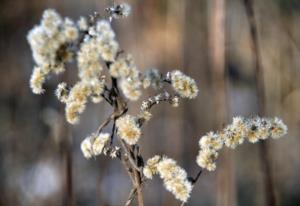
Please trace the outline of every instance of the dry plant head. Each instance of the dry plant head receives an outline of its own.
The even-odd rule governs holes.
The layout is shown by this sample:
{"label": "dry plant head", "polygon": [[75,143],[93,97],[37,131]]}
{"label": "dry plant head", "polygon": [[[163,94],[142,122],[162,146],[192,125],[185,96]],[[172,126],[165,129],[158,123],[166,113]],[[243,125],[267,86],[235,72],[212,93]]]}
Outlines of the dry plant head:
{"label": "dry plant head", "polygon": [[[80,17],[77,22],[69,18],[64,18],[53,9],[44,10],[41,21],[29,31],[27,38],[31,48],[35,64],[30,81],[32,92],[36,94],[41,94],[45,91],[44,84],[49,77],[63,73],[71,62],[76,64],[78,69],[78,81],[71,85],[65,81],[58,84],[55,93],[59,101],[65,104],[65,112],[66,120],[71,124],[76,124],[80,122],[80,116],[85,110],[87,103],[91,101],[96,104],[106,102],[113,108],[113,112],[98,128],[82,141],[81,149],[85,158],[90,159],[99,155],[105,155],[113,159],[120,159],[133,183],[133,188],[126,204],[128,206],[137,195],[139,205],[143,205],[141,189],[144,182],[152,179],[156,175],[162,179],[165,188],[173,194],[175,198],[184,203],[188,201],[194,186],[203,169],[214,172],[219,152],[224,146],[234,149],[239,145],[246,141],[253,143],[270,138],[276,139],[283,136],[287,133],[287,127],[280,118],[266,118],[256,117],[252,118],[234,117],[233,122],[220,131],[216,132],[210,132],[200,138],[198,155],[195,159],[200,171],[196,178],[189,177],[186,171],[178,165],[176,161],[163,154],[157,154],[145,161],[140,151],[138,143],[143,136],[142,128],[146,122],[152,120],[151,108],[161,103],[167,103],[171,106],[178,107],[181,99],[195,99],[198,95],[199,91],[195,80],[179,70],[173,70],[165,74],[161,73],[158,69],[149,69],[144,72],[140,71],[134,61],[134,57],[121,49],[111,24],[112,20],[128,16],[131,10],[129,4],[119,4],[106,9],[106,15],[102,16],[96,13],[88,17]],[[149,98],[144,99],[140,107],[140,112],[136,114],[128,114],[128,104],[139,99],[143,98],[143,92],[148,89],[156,90],[157,94]],[[103,133],[102,129],[111,123],[113,125],[111,133]],[[107,70],[106,75],[103,70]]]}

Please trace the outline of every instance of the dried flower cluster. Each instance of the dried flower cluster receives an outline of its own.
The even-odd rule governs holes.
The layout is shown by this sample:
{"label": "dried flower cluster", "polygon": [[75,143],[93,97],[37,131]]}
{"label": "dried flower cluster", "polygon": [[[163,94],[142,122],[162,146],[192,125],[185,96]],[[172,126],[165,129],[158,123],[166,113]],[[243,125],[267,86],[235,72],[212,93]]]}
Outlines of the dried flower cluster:
{"label": "dried flower cluster", "polygon": [[192,190],[192,184],[187,178],[187,174],[185,170],[178,166],[176,162],[172,159],[165,156],[163,157],[156,155],[148,160],[146,165],[144,168],[143,172],[146,178],[152,179],[153,175],[158,174],[163,179],[166,189],[172,193],[173,193],[176,198],[185,203],[188,199]]}
{"label": "dried flower cluster", "polygon": [[287,133],[287,126],[283,123],[281,119],[277,118],[271,119],[258,117],[247,119],[240,117],[234,117],[232,123],[226,127],[221,131],[216,133],[210,132],[204,136],[199,140],[200,151],[197,157],[197,164],[201,167],[206,169],[212,171],[216,169],[216,160],[218,156],[218,151],[223,148],[224,145],[232,149],[234,149],[241,144],[246,140],[252,143],[256,143],[260,140],[264,140],[270,137],[275,139],[279,138],[283,136]]}
{"label": "dried flower cluster", "polygon": [[89,159],[92,157],[93,157],[97,156],[101,154],[108,155],[112,158],[118,157],[120,149],[118,146],[112,147],[108,147],[110,139],[110,134],[108,133],[100,133],[98,134],[94,133],[84,139],[81,144],[81,149],[83,154],[85,158]]}
{"label": "dried flower cluster", "polygon": [[84,139],[81,144],[81,149],[83,153],[84,157],[89,158],[96,156],[101,154],[104,148],[109,141],[110,135],[109,133],[101,133],[98,135],[94,133]]}
{"label": "dried flower cluster", "polygon": [[71,19],[67,18],[63,19],[52,9],[49,9],[44,12],[40,25],[34,27],[29,33],[27,37],[29,43],[31,47],[33,53],[33,57],[36,64],[31,77],[30,83],[33,93],[40,94],[44,92],[43,85],[47,75],[50,73],[54,73],[59,74],[65,70],[64,64],[69,61],[73,59],[73,52],[65,47],[73,42],[78,38],[79,34],[78,30],[75,24]]}
{"label": "dried flower cluster", "polygon": [[[116,157],[121,160],[132,181],[135,190],[129,194],[137,195],[140,202],[141,188],[145,178],[152,179],[153,175],[158,175],[162,178],[165,188],[173,194],[176,198],[184,203],[188,200],[194,184],[201,173],[202,168],[195,179],[187,176],[187,172],[177,165],[176,161],[166,156],[156,155],[145,163],[139,149],[138,142],[142,135],[142,125],[151,119],[152,115],[150,111],[153,106],[166,102],[172,106],[177,107],[181,98],[192,99],[196,98],[199,92],[195,80],[178,70],[171,71],[164,75],[157,69],[148,69],[144,73],[139,70],[131,55],[126,53],[121,49],[111,26],[111,20],[128,16],[131,8],[126,4],[109,6],[106,10],[109,15],[103,18],[97,13],[87,18],[81,16],[76,23],[68,18],[62,18],[56,11],[49,9],[44,12],[41,22],[30,31],[27,38],[32,50],[35,65],[30,81],[30,86],[34,94],[40,94],[44,92],[43,84],[48,76],[53,73],[58,74],[64,72],[70,62],[76,62],[78,69],[78,81],[71,86],[64,82],[59,83],[55,93],[59,101],[65,104],[65,113],[67,121],[72,124],[78,123],[80,114],[84,112],[88,102],[98,103],[102,100],[112,106],[114,111],[99,127],[97,131],[84,139],[81,144],[81,149],[85,158],[89,159],[101,154],[108,155],[112,158]],[[287,128],[281,120],[277,118],[272,119],[258,118],[246,119],[239,117],[233,119],[233,123],[221,131],[216,133],[210,132],[199,140],[200,149],[197,160],[199,166],[210,171],[216,170],[216,161],[219,151],[224,145],[228,147],[233,148],[247,140],[252,143],[272,137],[277,139],[287,133]],[[159,92],[155,95],[150,97],[143,101],[140,107],[141,111],[135,116],[127,114],[128,110],[128,101],[135,101],[141,98],[144,90],[150,88]],[[103,133],[102,129],[111,123],[113,124],[111,133]],[[118,136],[119,145],[114,142],[114,135]],[[170,84],[173,91],[168,91],[166,84]],[[107,70],[107,76],[104,75],[104,70]],[[129,197],[129,203],[133,198]]]}
{"label": "dried flower cluster", "polygon": [[126,115],[121,117],[116,121],[117,133],[120,137],[121,139],[125,140],[127,144],[132,145],[136,144],[139,139],[141,135],[141,131],[138,125],[137,126],[136,118],[130,115]]}
{"label": "dried flower cluster", "polygon": [[180,71],[176,70],[176,71],[171,72],[171,80],[172,86],[174,89],[181,97],[186,98],[192,99],[196,97],[198,93],[198,88],[195,82],[195,80],[184,74]]}
{"label": "dried flower cluster", "polygon": [[[156,89],[161,88],[166,78],[155,69],[150,69],[146,71],[144,75],[138,70],[131,56],[121,54],[118,43],[115,38],[115,34],[111,27],[110,21],[104,20],[88,20],[82,16],[75,24],[71,19],[67,18],[63,19],[56,11],[49,9],[44,12],[40,25],[34,27],[29,33],[27,37],[32,50],[36,66],[31,77],[30,83],[33,93],[40,94],[44,92],[43,85],[48,74],[52,72],[59,74],[65,70],[66,63],[74,61],[76,56],[79,81],[71,87],[67,87],[67,84],[63,82],[58,85],[56,93],[59,100],[66,104],[66,117],[69,123],[76,124],[79,120],[79,115],[84,111],[89,98],[92,102],[97,103],[101,101],[106,84],[105,77],[102,73],[104,66],[109,68],[110,75],[120,81],[120,88],[126,98],[133,101],[138,100],[142,94],[142,88],[147,88],[151,86]],[[196,97],[198,90],[194,80],[178,71],[171,72],[170,81],[175,91],[183,98],[192,98]],[[115,8],[118,12],[114,15],[126,16],[128,9],[128,5],[124,5]]]}

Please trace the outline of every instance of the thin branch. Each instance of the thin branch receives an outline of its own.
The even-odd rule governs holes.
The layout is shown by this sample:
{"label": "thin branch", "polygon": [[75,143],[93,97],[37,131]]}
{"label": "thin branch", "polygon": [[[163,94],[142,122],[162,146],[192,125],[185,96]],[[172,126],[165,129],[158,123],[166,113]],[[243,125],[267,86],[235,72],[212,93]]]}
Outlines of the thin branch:
{"label": "thin branch", "polygon": [[121,156],[119,158],[121,161],[131,180],[134,185],[135,185],[135,180],[132,173],[132,170],[129,164],[128,163],[128,159],[124,156],[125,157]]}
{"label": "thin branch", "polygon": [[[129,206],[131,203],[135,198],[137,194],[137,188],[135,187],[133,188],[132,189],[129,194],[129,196],[125,205],[125,206]],[[142,186],[146,183],[146,179],[143,179],[141,183],[141,187]]]}
{"label": "thin branch", "polygon": [[150,97],[146,100],[145,99],[142,103],[141,109],[145,111],[145,110],[149,110],[155,105],[157,105],[163,102],[167,102],[172,103],[174,97],[175,98],[179,98],[179,96],[177,95],[171,95],[166,91],[163,92],[158,94],[154,96]]}
{"label": "thin branch", "polygon": [[203,170],[201,167],[195,178],[192,179],[192,183],[193,185],[196,184],[196,183],[201,175],[203,171]]}
{"label": "thin branch", "polygon": [[97,134],[100,134],[104,127],[108,125],[110,121],[114,119],[115,115],[115,112],[114,112],[109,116],[108,117],[100,126],[99,126],[97,130]]}
{"label": "thin branch", "polygon": [[129,160],[129,161],[134,169],[138,171],[142,171],[141,170],[137,165],[136,162],[133,158],[131,154],[131,152],[124,141],[125,140],[121,140],[123,139],[118,138],[120,143],[122,144],[120,145],[124,148],[123,149],[125,152]]}
{"label": "thin branch", "polygon": [[135,177],[137,192],[138,198],[138,202],[139,206],[144,206],[143,196],[142,192],[141,181],[142,183],[141,178],[141,174],[138,170],[134,170],[133,172]]}
{"label": "thin branch", "polygon": [[109,90],[105,84],[104,87],[104,92],[100,95],[112,106],[113,106],[113,102],[110,97],[111,92],[110,88]]}
{"label": "thin branch", "polygon": [[101,133],[101,132],[105,126],[107,126],[110,122],[110,121],[114,120],[114,124],[113,127],[115,127],[115,121],[121,116],[128,111],[127,110],[127,109],[124,110],[120,112],[116,111],[114,111],[111,115],[110,114],[104,122],[100,125],[99,126],[97,130],[97,134]]}
{"label": "thin branch", "polygon": [[115,132],[116,121],[115,118],[113,122],[112,133],[110,137],[110,146],[112,146],[113,142],[113,140]]}

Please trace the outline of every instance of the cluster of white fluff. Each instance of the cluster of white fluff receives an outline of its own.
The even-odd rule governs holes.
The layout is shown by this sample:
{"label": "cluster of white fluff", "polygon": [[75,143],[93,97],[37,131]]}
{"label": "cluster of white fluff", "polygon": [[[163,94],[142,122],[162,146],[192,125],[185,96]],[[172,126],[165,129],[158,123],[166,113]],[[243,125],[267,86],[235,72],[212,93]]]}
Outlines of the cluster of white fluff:
{"label": "cluster of white fluff", "polygon": [[104,147],[106,146],[109,141],[110,137],[110,134],[108,133],[102,133],[98,134],[94,133],[84,139],[81,144],[81,149],[85,158],[89,158],[88,159],[94,156],[100,155],[103,151]]}
{"label": "cluster of white fluff", "polygon": [[70,90],[67,97],[66,102],[66,109],[65,107],[66,117],[67,121],[72,124],[78,123],[79,119],[79,115],[85,110],[86,104],[89,98],[95,103],[97,103],[102,100],[102,99],[101,95],[104,89],[104,80],[92,79],[94,80],[86,81],[80,81],[75,84]]}
{"label": "cluster of white fluff", "polygon": [[197,157],[197,163],[200,167],[205,168],[210,171],[216,170],[216,160],[218,156],[218,151],[223,148],[224,145],[232,149],[236,148],[237,146],[241,144],[246,140],[252,143],[256,143],[260,140],[264,140],[270,137],[275,139],[279,138],[283,136],[287,133],[287,126],[283,123],[281,119],[277,118],[269,119],[271,118],[262,118],[258,117],[247,119],[240,117],[234,117],[232,123],[226,127],[221,131],[216,133],[210,132],[204,136],[199,140],[200,151]]}
{"label": "cluster of white fluff", "polygon": [[146,178],[151,179],[152,179],[154,174],[155,176],[158,172],[157,169],[157,165],[161,159],[161,156],[157,155],[155,155],[155,156],[147,160],[146,164],[143,169],[143,174],[144,174]]}
{"label": "cluster of white fluff", "polygon": [[[95,26],[88,28],[88,24],[86,19],[82,17],[76,24],[69,18],[62,19],[58,13],[51,9],[49,9],[44,12],[40,25],[34,27],[29,33],[27,38],[31,47],[36,65],[31,76],[30,85],[34,93],[39,94],[44,91],[43,84],[47,76],[50,72],[59,73],[65,71],[65,62],[72,61],[75,53],[74,46],[81,45],[77,54],[77,61],[79,70],[78,75],[80,79],[72,88],[68,89],[66,83],[59,84],[56,91],[57,96],[60,101],[66,103],[66,117],[69,123],[77,123],[79,119],[79,114],[84,111],[88,98],[89,98],[95,103],[101,102],[101,95],[105,84],[104,80],[101,76],[102,66],[100,62],[100,57],[105,61],[113,61],[119,48],[117,43],[114,38],[115,34],[111,28],[110,23],[104,20],[97,22]],[[83,42],[80,42],[79,36],[82,36],[89,28],[89,32],[83,36]]]}
{"label": "cluster of white fluff", "polygon": [[120,82],[120,87],[125,97],[129,99],[130,100],[134,101],[138,100],[142,93],[141,88],[141,86],[140,73],[135,64],[130,54],[126,56],[119,56],[116,61],[111,64],[110,67],[110,72],[111,76],[115,78],[119,78]]}
{"label": "cluster of white fluff", "polygon": [[[99,103],[102,99],[102,95],[104,88],[105,84],[104,80],[105,76],[100,76],[103,69],[100,60],[107,61],[114,61],[119,47],[117,42],[114,40],[115,35],[111,27],[109,22],[105,20],[101,20],[97,22],[95,26],[89,28],[89,32],[84,37],[83,43],[81,43],[79,51],[77,55],[77,61],[79,70],[78,75],[80,80],[73,86],[70,91],[66,102],[66,117],[69,123],[73,124],[78,122],[79,116],[84,110],[89,97],[95,103]],[[81,19],[80,26],[81,27],[85,28],[85,21]]]}
{"label": "cluster of white fluff", "polygon": [[[85,36],[83,45],[88,44],[87,48],[84,48],[88,51],[86,52],[92,51],[96,53],[92,55],[100,55],[97,57],[95,56],[95,59],[90,59],[91,62],[92,63],[97,60],[98,60],[99,63],[99,56],[101,56],[104,61],[111,62],[115,60],[117,52],[118,52],[119,48],[118,42],[115,39],[115,34],[111,27],[111,25],[109,21],[105,20],[100,20],[95,24],[97,25],[89,27],[88,34]],[[84,61],[87,57],[89,61],[89,58],[84,55],[88,55],[88,53],[86,54],[82,54],[83,56],[83,61]],[[86,65],[81,65],[84,67],[89,67],[89,62],[85,62],[88,64]],[[78,62],[80,62],[80,57],[78,57]],[[80,68],[80,63],[79,66]]]}
{"label": "cluster of white fluff", "polygon": [[138,114],[137,118],[138,116],[138,121],[139,125],[141,125],[145,122],[147,122],[152,118],[152,114],[148,111],[142,111]]}
{"label": "cluster of white fluff", "polygon": [[120,138],[124,140],[127,144],[132,145],[136,144],[139,139],[141,135],[141,129],[140,129],[138,124],[137,123],[137,119],[133,116],[129,115],[125,115],[121,117],[116,121],[117,134],[121,137]]}
{"label": "cluster of white fluff", "polygon": [[[85,110],[86,104],[89,99],[95,103],[101,102],[105,85],[105,76],[102,76],[103,66],[108,67],[111,77],[118,79],[120,89],[126,98],[132,101],[138,100],[142,94],[141,88],[147,89],[151,86],[155,89],[161,89],[166,78],[156,69],[148,69],[143,76],[139,71],[130,55],[121,55],[118,42],[116,41],[114,32],[109,21],[93,19],[88,22],[83,16],[78,20],[76,24],[68,18],[63,19],[54,10],[50,9],[45,11],[40,25],[33,28],[28,35],[28,40],[33,52],[33,56],[37,66],[34,68],[30,83],[33,92],[39,94],[44,91],[43,86],[47,74],[51,72],[59,73],[65,70],[65,62],[73,60],[75,55],[77,60],[79,81],[75,85],[67,87],[66,83],[59,84],[56,91],[56,95],[60,101],[66,104],[66,118],[69,123],[73,124],[78,123],[80,114]],[[171,83],[176,93],[182,97],[187,98],[193,98],[197,96],[198,90],[194,80],[179,71],[172,71],[167,82]],[[128,8],[125,4],[112,7],[110,11],[115,15],[127,16]],[[178,106],[179,99],[177,95],[168,100],[174,106]],[[154,101],[160,101],[155,98]],[[149,117],[148,112],[146,117]]]}
{"label": "cluster of white fluff", "polygon": [[104,79],[99,80],[97,79],[93,79],[89,81],[80,81],[75,84],[71,89],[68,88],[66,83],[64,82],[63,82],[58,85],[55,93],[58,99],[62,102],[66,104],[65,113],[66,111],[66,118],[69,123],[74,124],[78,122],[79,120],[79,114],[81,114],[84,110],[89,97],[94,103],[98,103],[102,99],[101,95],[103,91],[104,87]]}
{"label": "cluster of white fluff", "polygon": [[183,202],[186,202],[190,196],[190,194],[192,190],[192,183],[188,180],[186,171],[182,168],[178,166],[176,162],[172,159],[165,156],[163,157],[156,155],[148,160],[143,170],[143,174],[149,179],[152,179],[153,175],[158,174],[163,179],[164,183],[166,189],[172,193],[173,193],[176,198]]}
{"label": "cluster of white fluff", "polygon": [[183,98],[187,98],[192,99],[198,96],[198,88],[196,84],[195,80],[188,76],[184,74],[180,71],[179,70],[175,70],[170,73],[170,77],[172,86],[175,91]]}
{"label": "cluster of white fluff", "polygon": [[52,72],[57,74],[62,72],[65,70],[64,65],[65,62],[72,60],[72,52],[65,46],[77,40],[79,33],[77,28],[75,24],[72,20],[68,18],[62,19],[60,15],[56,11],[49,9],[44,12],[40,25],[35,26],[28,34],[27,39],[30,45],[36,65],[34,68],[33,73],[31,77],[30,83],[33,93],[40,94],[44,92],[43,85],[47,75]]}

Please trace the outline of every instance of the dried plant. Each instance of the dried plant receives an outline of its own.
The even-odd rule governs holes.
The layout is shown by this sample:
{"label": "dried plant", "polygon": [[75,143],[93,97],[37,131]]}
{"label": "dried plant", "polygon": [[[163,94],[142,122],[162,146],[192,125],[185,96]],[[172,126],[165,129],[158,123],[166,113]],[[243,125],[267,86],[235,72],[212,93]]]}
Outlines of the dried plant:
{"label": "dried plant", "polygon": [[[190,177],[185,170],[178,165],[176,161],[164,155],[156,155],[144,162],[138,143],[142,135],[142,126],[151,119],[151,108],[161,103],[166,102],[177,108],[181,99],[195,99],[199,93],[195,80],[178,70],[171,71],[166,74],[162,74],[156,69],[150,69],[143,73],[137,69],[132,56],[121,50],[111,25],[111,20],[126,17],[130,12],[130,6],[126,4],[120,4],[106,9],[107,15],[103,17],[96,13],[88,17],[82,17],[76,22],[68,18],[62,18],[55,10],[49,9],[44,12],[41,22],[30,31],[27,37],[32,50],[35,65],[30,81],[30,87],[34,93],[41,95],[44,91],[43,84],[48,76],[64,72],[69,62],[76,62],[78,67],[78,82],[71,86],[64,82],[58,84],[55,94],[60,101],[65,104],[65,113],[67,121],[71,124],[78,124],[80,115],[84,111],[89,100],[95,103],[106,101],[113,109],[113,113],[101,124],[97,130],[82,141],[81,148],[84,157],[88,159],[102,154],[114,159],[121,160],[133,184],[133,188],[129,195],[126,205],[130,205],[133,199],[137,196],[139,205],[144,205],[143,200],[142,188],[145,182],[151,180],[154,175],[159,175],[163,181],[165,188],[184,204],[188,201],[192,190],[202,172],[202,168],[211,171],[216,170],[216,160],[220,150],[225,146],[233,149],[247,140],[252,143],[271,137],[275,139],[287,134],[287,126],[278,118],[263,118],[257,117],[251,118],[235,117],[232,123],[219,132],[210,132],[199,139],[200,150],[195,162],[201,167],[196,177]],[[157,91],[158,94],[143,101],[139,113],[134,115],[128,114],[128,104],[141,98],[144,90],[151,88]],[[111,122],[113,126],[111,133],[102,133],[103,129]],[[107,70],[107,75],[104,75],[104,70]],[[170,85],[171,90],[165,85]]]}

